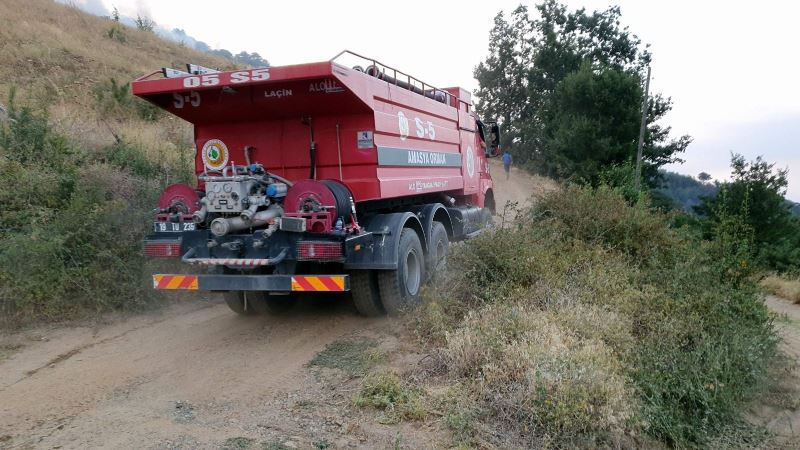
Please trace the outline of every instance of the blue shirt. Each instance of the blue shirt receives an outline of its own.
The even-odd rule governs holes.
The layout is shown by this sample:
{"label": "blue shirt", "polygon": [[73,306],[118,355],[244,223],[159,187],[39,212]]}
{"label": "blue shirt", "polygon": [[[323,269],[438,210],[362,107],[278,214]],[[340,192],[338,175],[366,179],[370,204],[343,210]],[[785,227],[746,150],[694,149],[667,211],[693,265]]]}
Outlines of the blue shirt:
{"label": "blue shirt", "polygon": [[508,167],[511,163],[511,155],[508,153],[504,153],[502,157],[503,164]]}

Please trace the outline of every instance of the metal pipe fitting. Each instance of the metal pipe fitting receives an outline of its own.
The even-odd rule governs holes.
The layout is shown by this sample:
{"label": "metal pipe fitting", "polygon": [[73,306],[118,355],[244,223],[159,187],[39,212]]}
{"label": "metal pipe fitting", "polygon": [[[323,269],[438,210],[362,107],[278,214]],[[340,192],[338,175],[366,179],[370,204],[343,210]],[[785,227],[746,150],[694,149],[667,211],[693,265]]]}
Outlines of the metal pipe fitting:
{"label": "metal pipe fitting", "polygon": [[211,233],[217,236],[223,236],[231,232],[264,225],[283,214],[283,209],[277,205],[271,205],[270,207],[253,215],[251,220],[247,221],[240,216],[236,217],[222,218],[214,219],[210,226]]}

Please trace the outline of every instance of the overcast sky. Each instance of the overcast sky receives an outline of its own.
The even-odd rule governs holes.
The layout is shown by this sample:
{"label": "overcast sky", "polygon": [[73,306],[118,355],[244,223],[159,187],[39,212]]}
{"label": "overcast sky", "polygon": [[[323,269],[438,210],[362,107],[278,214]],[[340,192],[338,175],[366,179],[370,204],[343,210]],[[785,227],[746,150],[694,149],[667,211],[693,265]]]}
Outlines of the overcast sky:
{"label": "overcast sky", "polygon": [[[614,3],[622,7],[622,23],[651,46],[653,78],[650,90],[671,96],[675,107],[665,120],[675,135],[690,134],[694,139],[683,159],[687,162],[668,169],[696,176],[702,170],[719,179],[727,178],[731,151],[753,158],[758,155],[790,169],[789,197],[800,202],[800,99],[797,19],[800,15],[800,2],[765,0],[761,2],[676,0],[668,2],[581,0],[564,0],[570,8],[604,9]],[[474,68],[488,53],[488,34],[496,12],[514,10],[520,0],[495,0],[491,2],[435,1],[408,0],[400,2],[358,1],[303,1],[271,2],[247,0],[217,2],[197,0],[73,0],[97,12],[117,6],[124,15],[147,14],[161,26],[183,28],[187,34],[218,48],[259,53],[274,66],[328,59],[344,48],[368,55],[439,87],[459,85],[473,91],[478,85],[472,74]],[[532,8],[533,2],[522,2]]]}

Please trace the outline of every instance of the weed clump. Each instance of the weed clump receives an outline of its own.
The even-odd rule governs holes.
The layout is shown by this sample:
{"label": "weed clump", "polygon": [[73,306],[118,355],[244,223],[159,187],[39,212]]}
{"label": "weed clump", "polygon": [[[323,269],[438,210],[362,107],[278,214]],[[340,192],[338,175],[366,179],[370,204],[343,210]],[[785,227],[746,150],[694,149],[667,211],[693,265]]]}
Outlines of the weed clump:
{"label": "weed clump", "polygon": [[[467,400],[452,403],[446,417],[459,441],[489,442],[499,447],[641,447],[653,440],[680,447],[706,445],[739,418],[738,408],[762,388],[776,350],[776,338],[768,313],[748,272],[749,234],[733,217],[716,231],[716,238],[709,242],[695,240],[688,232],[670,227],[670,217],[638,204],[630,206],[622,196],[608,188],[591,189],[571,186],[549,194],[532,208],[521,212],[511,225],[481,236],[452,251],[452,270],[434,290],[425,290],[426,301],[416,324],[418,335],[432,346],[442,362],[445,377]],[[471,403],[466,413],[457,409]]]}
{"label": "weed clump", "polygon": [[800,277],[793,279],[787,276],[770,275],[761,280],[760,284],[766,291],[774,295],[791,301],[800,304]]}
{"label": "weed clump", "polygon": [[362,381],[361,390],[354,400],[357,407],[372,407],[383,411],[383,416],[378,420],[382,423],[387,424],[399,423],[403,420],[423,420],[427,414],[421,400],[420,394],[401,380],[397,375],[391,372],[373,372],[366,375]]}
{"label": "weed clump", "polygon": [[119,83],[113,78],[105,82],[97,84],[94,88],[94,93],[99,111],[106,115],[119,118],[137,118],[146,121],[154,122],[163,116],[163,112],[157,107],[139,98],[133,96],[131,92],[130,83]]}
{"label": "weed clump", "polygon": [[341,339],[328,344],[322,351],[316,354],[312,360],[307,363],[308,367],[322,367],[340,370],[351,376],[355,376],[362,375],[382,358],[382,354],[376,350],[377,343],[372,340],[363,339],[359,340]]}

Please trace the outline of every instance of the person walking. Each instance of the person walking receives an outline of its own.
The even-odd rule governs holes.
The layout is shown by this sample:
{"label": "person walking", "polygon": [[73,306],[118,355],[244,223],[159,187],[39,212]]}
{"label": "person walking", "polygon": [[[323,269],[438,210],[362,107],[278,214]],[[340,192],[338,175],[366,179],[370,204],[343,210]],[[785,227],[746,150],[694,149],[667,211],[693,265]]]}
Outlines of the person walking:
{"label": "person walking", "polygon": [[505,151],[502,156],[502,160],[507,179],[507,181],[510,177],[510,166],[512,162],[512,156],[506,151]]}

